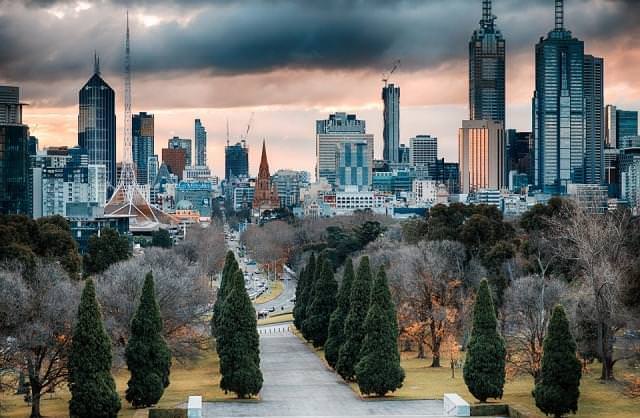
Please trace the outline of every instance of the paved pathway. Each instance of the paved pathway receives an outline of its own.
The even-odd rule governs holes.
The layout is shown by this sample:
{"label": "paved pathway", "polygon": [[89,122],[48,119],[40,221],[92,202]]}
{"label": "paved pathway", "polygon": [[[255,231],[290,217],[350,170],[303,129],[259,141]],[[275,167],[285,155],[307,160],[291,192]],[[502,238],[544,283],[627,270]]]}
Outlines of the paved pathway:
{"label": "paved pathway", "polygon": [[204,404],[203,417],[340,417],[434,417],[441,416],[443,407],[442,401],[361,401],[337,375],[327,369],[312,351],[287,329],[287,325],[277,325],[270,327],[261,327],[261,366],[264,378],[264,383],[260,402],[217,402]]}

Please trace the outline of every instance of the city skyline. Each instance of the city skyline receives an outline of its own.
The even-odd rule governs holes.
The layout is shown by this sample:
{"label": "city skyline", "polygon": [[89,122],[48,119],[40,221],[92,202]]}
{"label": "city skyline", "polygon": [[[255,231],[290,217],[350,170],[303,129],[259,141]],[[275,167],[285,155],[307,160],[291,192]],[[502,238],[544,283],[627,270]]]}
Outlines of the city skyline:
{"label": "city skyline", "polygon": [[[403,89],[400,143],[420,133],[439,137],[441,156],[453,160],[457,154],[457,128],[467,112],[467,41],[482,15],[481,1],[429,2],[428,6],[412,1],[379,5],[381,9],[391,8],[395,14],[381,31],[391,38],[383,53],[370,52],[376,39],[365,40],[366,25],[353,28],[361,37],[343,41],[345,50],[360,46],[356,56],[336,62],[345,52],[330,55],[315,44],[308,49],[320,56],[299,57],[294,53],[300,45],[278,50],[273,63],[267,63],[261,54],[251,55],[246,47],[248,39],[238,40],[237,51],[255,58],[253,66],[232,61],[232,48],[217,53],[215,41],[238,33],[232,29],[228,35],[220,29],[211,34],[199,28],[203,46],[210,41],[212,57],[184,58],[182,68],[168,68],[149,48],[168,34],[177,33],[184,41],[196,23],[206,22],[215,10],[229,18],[252,20],[260,4],[252,9],[243,2],[206,6],[193,2],[184,7],[167,2],[151,8],[143,2],[131,2],[134,91],[134,112],[146,111],[156,116],[156,149],[173,136],[193,137],[193,118],[200,118],[208,131],[208,161],[217,175],[223,172],[227,117],[230,121],[233,143],[241,135],[251,112],[257,113],[248,142],[251,149],[249,166],[252,175],[258,166],[260,141],[265,137],[270,145],[273,168],[314,169],[314,121],[340,111],[355,113],[368,124],[368,132],[375,134],[375,157],[382,157],[381,73],[398,57],[403,66],[390,80]],[[0,78],[4,83],[20,85],[24,101],[31,103],[25,110],[25,120],[42,145],[72,145],[77,134],[76,106],[67,90],[76,91],[90,75],[93,51],[98,50],[105,79],[116,91],[117,109],[122,107],[121,34],[123,5],[55,2],[31,2],[27,8],[21,5],[2,12],[0,19],[8,30],[0,32],[0,40],[14,43],[0,67]],[[592,54],[605,57],[605,102],[624,108],[639,108],[640,82],[632,70],[640,59],[640,51],[631,42],[636,29],[627,25],[627,17],[639,8],[635,1],[567,1],[567,20],[574,34],[586,42]],[[507,55],[507,128],[531,130],[530,99],[533,89],[533,65],[534,45],[553,23],[552,1],[522,2],[493,1],[493,13],[498,16],[501,30],[509,41]],[[60,52],[61,45],[48,45],[9,38],[22,32],[13,25],[27,16],[35,19],[35,25],[48,25],[45,31],[69,22],[92,21],[92,29],[80,25],[78,38],[101,25],[114,30],[112,35],[95,35],[87,45]],[[291,16],[316,24],[308,28],[296,25],[284,35],[303,33],[327,36],[325,29],[341,22],[332,22],[326,12],[339,4],[328,2],[326,10],[315,7],[304,8],[291,1],[282,1],[264,19],[268,42],[279,33],[273,22]],[[426,23],[446,15],[451,25],[434,27],[447,36],[444,43],[440,32],[431,41],[397,25],[401,21],[420,19]],[[345,9],[343,20],[375,24],[377,15],[356,2]],[[118,117],[118,157],[122,156],[121,122]],[[526,13],[532,23],[523,29],[518,24]],[[51,49],[46,59],[36,51],[47,46]],[[34,70],[46,71],[41,81],[36,81]],[[178,52],[165,47],[161,53],[169,56]],[[408,5],[416,10],[415,16],[407,17]],[[406,45],[408,39],[421,40],[418,45]],[[27,60],[32,64],[28,69],[20,68]],[[17,52],[22,54],[22,59],[12,59]],[[69,63],[62,65],[61,58],[69,58]],[[463,16],[454,12],[464,8]],[[179,88],[183,95],[172,94]],[[337,36],[349,34],[339,30]]]}

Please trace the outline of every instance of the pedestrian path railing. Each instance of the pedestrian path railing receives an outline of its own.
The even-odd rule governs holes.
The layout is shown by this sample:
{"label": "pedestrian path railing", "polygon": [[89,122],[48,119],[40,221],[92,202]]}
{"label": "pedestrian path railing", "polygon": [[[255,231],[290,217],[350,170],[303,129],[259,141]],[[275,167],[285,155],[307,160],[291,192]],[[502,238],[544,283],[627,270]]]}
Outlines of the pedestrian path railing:
{"label": "pedestrian path railing", "polygon": [[292,327],[289,325],[282,325],[284,326],[279,326],[264,328],[258,328],[259,335],[265,336],[274,335],[272,336],[283,335],[288,335],[292,334]]}

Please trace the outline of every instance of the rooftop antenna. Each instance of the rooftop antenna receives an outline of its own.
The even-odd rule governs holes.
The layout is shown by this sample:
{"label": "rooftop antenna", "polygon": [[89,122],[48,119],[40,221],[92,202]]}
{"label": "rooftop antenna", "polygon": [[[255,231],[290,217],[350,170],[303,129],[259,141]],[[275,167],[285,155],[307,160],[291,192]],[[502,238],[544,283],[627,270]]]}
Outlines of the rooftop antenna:
{"label": "rooftop antenna", "polygon": [[555,30],[558,31],[563,31],[564,29],[564,0],[555,0]]}
{"label": "rooftop antenna", "polygon": [[99,57],[97,53],[98,52],[94,50],[94,74],[100,75],[100,70]]}
{"label": "rooftop antenna", "polygon": [[227,146],[231,145],[230,144],[229,126],[229,120],[227,117],[226,124],[226,138]]}

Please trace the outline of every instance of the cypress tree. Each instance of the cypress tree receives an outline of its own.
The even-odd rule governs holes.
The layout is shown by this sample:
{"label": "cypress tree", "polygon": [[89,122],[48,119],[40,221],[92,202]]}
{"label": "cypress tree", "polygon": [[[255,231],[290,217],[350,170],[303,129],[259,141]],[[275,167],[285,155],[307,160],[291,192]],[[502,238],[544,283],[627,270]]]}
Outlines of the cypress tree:
{"label": "cypress tree", "polygon": [[300,272],[298,278],[296,287],[295,300],[293,311],[294,325],[297,329],[301,329],[302,325],[303,315],[301,315],[302,306],[303,302],[303,297],[304,289],[306,285],[307,271],[307,266],[304,266]]}
{"label": "cypress tree", "polygon": [[254,308],[245,289],[241,271],[237,270],[231,283],[222,308],[219,332],[219,350],[221,378],[220,386],[223,390],[236,393],[239,398],[246,398],[259,393],[262,387],[263,379],[260,368],[259,347],[259,338]]}
{"label": "cypress tree", "polygon": [[318,279],[314,285],[314,293],[315,297],[311,304],[305,322],[305,326],[310,340],[315,347],[322,347],[327,341],[329,324],[331,316],[337,305],[337,299],[338,285],[334,277],[333,270],[326,258],[322,258],[322,264],[319,268]]}
{"label": "cypress tree", "polygon": [[366,395],[371,394],[383,396],[388,392],[392,392],[401,387],[405,376],[404,370],[400,367],[400,357],[397,344],[398,338],[398,331],[396,313],[389,289],[386,275],[382,266],[372,286],[370,307],[364,325],[365,336],[360,355],[361,359],[356,366],[356,379],[361,392]]}
{"label": "cypress tree", "polygon": [[321,272],[321,268],[324,256],[320,255],[314,259],[309,261],[310,271],[307,280],[305,292],[304,319],[301,324],[302,325],[301,332],[306,341],[310,339],[306,320],[309,316],[311,307],[315,298],[315,285],[319,278]]}
{"label": "cypress tree", "polygon": [[328,337],[324,347],[324,352],[325,358],[330,367],[335,368],[338,360],[340,347],[344,344],[344,325],[349,309],[349,302],[351,289],[354,278],[354,273],[352,260],[348,258],[345,263],[343,278],[337,298],[337,307],[331,315],[328,332]]}
{"label": "cypress tree", "polygon": [[158,303],[156,298],[153,275],[150,271],[145,278],[139,304],[131,324],[131,336],[128,342],[125,352],[127,367],[131,374],[126,393],[126,399],[135,407],[146,407],[157,404],[169,383],[169,378],[171,363],[171,353],[162,335],[163,324]]}
{"label": "cypress tree", "polygon": [[302,286],[300,290],[300,297],[296,297],[296,311],[294,311],[295,322],[296,328],[302,332],[304,321],[306,318],[306,314],[308,303],[310,296],[310,287],[313,280],[316,262],[316,258],[314,253],[312,253],[304,270],[304,279],[302,283],[298,283],[298,286]]}
{"label": "cypress tree", "polygon": [[93,280],[87,279],[78,308],[77,322],[74,328],[73,333],[68,365],[69,369],[69,389],[71,393],[71,399],[69,403],[69,415],[74,418],[115,418],[121,408],[121,404],[111,372],[112,359],[111,342],[103,324],[100,310],[96,297]]}
{"label": "cypress tree", "polygon": [[575,414],[578,410],[579,388],[581,376],[581,365],[576,356],[576,344],[570,330],[569,324],[563,306],[557,305],[554,310],[548,327],[548,331],[543,344],[543,355],[541,369],[541,377],[533,392],[536,405],[543,413],[559,418],[570,412]]}
{"label": "cypress tree", "polygon": [[497,321],[493,303],[487,280],[482,279],[474,307],[473,327],[463,370],[464,381],[472,395],[482,402],[486,402],[487,398],[502,398],[505,379],[505,365],[506,351],[504,341],[497,328]]}
{"label": "cypress tree", "polygon": [[211,321],[211,330],[212,336],[217,337],[216,332],[216,328],[221,314],[223,301],[226,295],[227,287],[227,283],[239,267],[232,251],[227,251],[225,262],[222,273],[220,285],[213,308],[213,315]]}
{"label": "cypress tree", "polygon": [[368,257],[364,256],[360,262],[355,279],[353,282],[351,290],[349,311],[345,320],[344,329],[344,342],[339,351],[339,357],[336,366],[336,371],[346,380],[353,380],[355,376],[355,367],[360,359],[361,348],[364,336],[363,324],[369,310],[370,302],[372,276]]}

